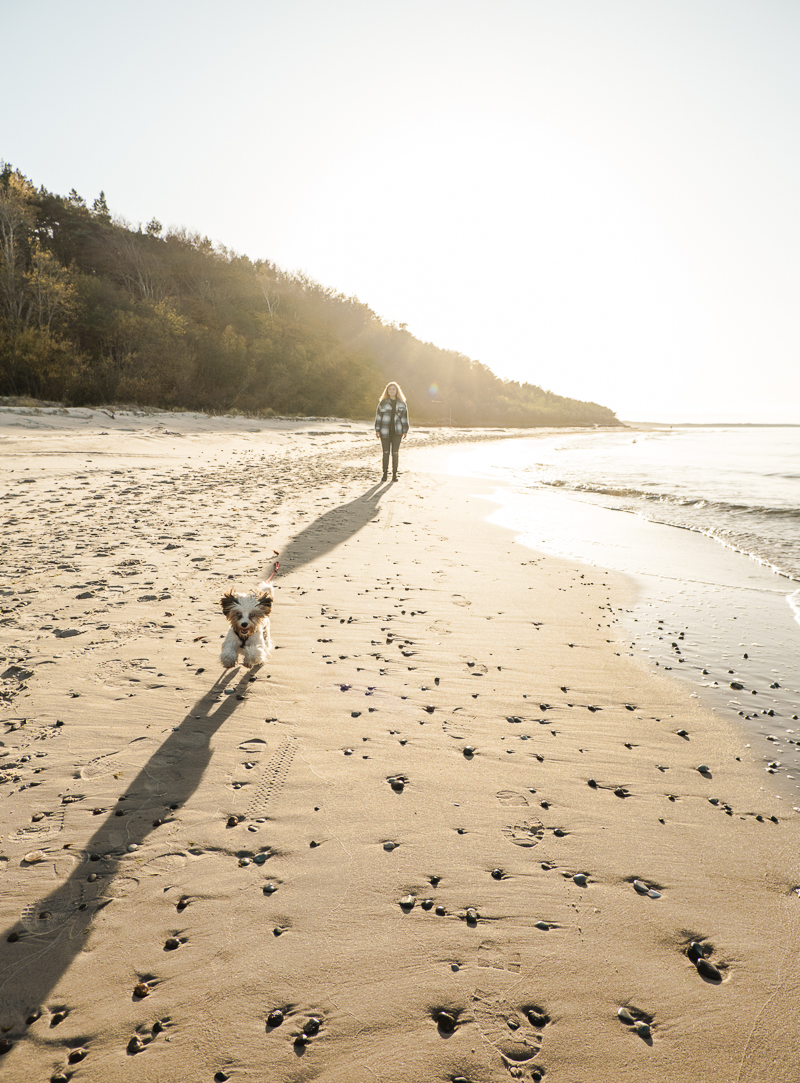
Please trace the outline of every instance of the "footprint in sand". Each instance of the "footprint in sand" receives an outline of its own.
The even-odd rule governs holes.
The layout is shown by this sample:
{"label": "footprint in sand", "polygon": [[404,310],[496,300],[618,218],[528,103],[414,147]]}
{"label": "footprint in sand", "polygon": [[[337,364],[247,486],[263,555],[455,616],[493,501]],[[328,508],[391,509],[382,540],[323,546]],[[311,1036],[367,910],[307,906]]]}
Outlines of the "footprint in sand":
{"label": "footprint in sand", "polygon": [[497,792],[496,796],[502,805],[519,807],[524,806],[528,806],[528,802],[525,796],[521,793],[509,790],[502,790]]}
{"label": "footprint in sand", "polygon": [[472,605],[472,601],[459,594],[454,594],[452,598],[453,603],[457,605],[466,607]]}
{"label": "footprint in sand", "polygon": [[502,830],[503,835],[513,844],[524,847],[532,847],[540,842],[544,834],[544,826],[538,819],[520,821],[513,825],[506,826]]}
{"label": "footprint in sand", "polygon": [[63,829],[65,810],[63,806],[55,812],[46,816],[44,820],[38,823],[27,826],[9,835],[10,840],[36,843],[37,845],[57,835]]}
{"label": "footprint in sand", "polygon": [[286,740],[278,749],[266,766],[261,780],[256,787],[252,798],[245,813],[246,818],[250,819],[265,811],[267,806],[284,785],[296,751],[296,738],[292,737]]}
{"label": "footprint in sand", "polygon": [[493,941],[487,940],[479,945],[476,964],[480,968],[497,970],[517,974],[521,971],[521,955],[517,952],[507,953],[504,948]]}
{"label": "footprint in sand", "polygon": [[74,883],[67,886],[66,890],[59,892],[57,904],[42,902],[30,904],[23,909],[20,915],[20,921],[29,933],[46,933],[63,925],[74,917],[83,903],[84,896],[82,884]]}
{"label": "footprint in sand", "polygon": [[534,1079],[541,1078],[543,1071],[530,1063],[540,1052],[542,1044],[542,1030],[549,1021],[548,1016],[537,1007],[524,1007],[515,1009],[504,997],[487,993],[477,989],[473,995],[472,1004],[476,1023],[485,1039],[500,1052],[504,1065],[514,1078],[522,1078],[523,1070],[531,1071]]}
{"label": "footprint in sand", "polygon": [[443,620],[438,620],[428,627],[428,631],[435,635],[446,635],[451,634],[451,629],[448,622]]}
{"label": "footprint in sand", "polygon": [[81,779],[94,779],[125,769],[142,765],[150,759],[157,745],[156,739],[148,737],[137,738],[124,748],[112,753],[108,753],[97,757],[79,769]]}

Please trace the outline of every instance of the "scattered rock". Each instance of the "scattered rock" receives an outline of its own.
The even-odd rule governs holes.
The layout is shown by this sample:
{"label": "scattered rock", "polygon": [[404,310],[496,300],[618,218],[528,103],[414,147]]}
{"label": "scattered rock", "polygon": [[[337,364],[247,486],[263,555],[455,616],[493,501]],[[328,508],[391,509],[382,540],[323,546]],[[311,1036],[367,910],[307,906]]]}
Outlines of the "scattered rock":
{"label": "scattered rock", "polygon": [[435,1020],[439,1029],[444,1033],[453,1033],[456,1026],[456,1019],[450,1014],[441,1010],[435,1017]]}
{"label": "scattered rock", "polygon": [[699,974],[703,977],[710,981],[721,982],[722,978],[721,972],[711,963],[703,957],[697,960],[696,965]]}

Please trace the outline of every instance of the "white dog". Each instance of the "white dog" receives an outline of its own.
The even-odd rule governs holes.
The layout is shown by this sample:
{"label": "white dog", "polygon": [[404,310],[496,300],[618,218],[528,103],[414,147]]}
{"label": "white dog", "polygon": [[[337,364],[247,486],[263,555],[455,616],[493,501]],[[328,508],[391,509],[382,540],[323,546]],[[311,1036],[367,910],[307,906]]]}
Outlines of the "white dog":
{"label": "white dog", "polygon": [[221,663],[226,668],[234,667],[241,652],[244,667],[250,668],[266,661],[267,655],[272,649],[270,634],[270,616],[274,595],[273,587],[266,581],[259,584],[252,594],[236,593],[232,587],[221,597],[221,607],[231,626],[224,641],[221,653]]}

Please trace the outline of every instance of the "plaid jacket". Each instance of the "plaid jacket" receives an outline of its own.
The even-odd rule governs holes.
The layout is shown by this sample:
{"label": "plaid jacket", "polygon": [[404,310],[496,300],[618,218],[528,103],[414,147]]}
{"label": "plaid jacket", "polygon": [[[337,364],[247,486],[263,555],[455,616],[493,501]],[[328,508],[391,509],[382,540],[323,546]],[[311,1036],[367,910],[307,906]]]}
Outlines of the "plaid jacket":
{"label": "plaid jacket", "polygon": [[[375,421],[375,429],[383,438],[390,435],[392,404],[391,399],[384,399],[378,405]],[[394,425],[395,433],[400,434],[408,433],[409,428],[408,411],[405,403],[398,398],[396,402]]]}

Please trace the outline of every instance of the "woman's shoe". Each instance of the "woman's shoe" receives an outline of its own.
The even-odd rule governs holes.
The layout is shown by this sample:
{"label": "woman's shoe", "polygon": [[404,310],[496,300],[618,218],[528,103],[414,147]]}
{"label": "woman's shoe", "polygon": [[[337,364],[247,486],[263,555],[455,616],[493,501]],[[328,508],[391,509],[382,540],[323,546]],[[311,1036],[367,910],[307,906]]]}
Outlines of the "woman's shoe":
{"label": "woman's shoe", "polygon": [[386,482],[388,477],[388,473],[384,472],[381,479],[382,482]]}

